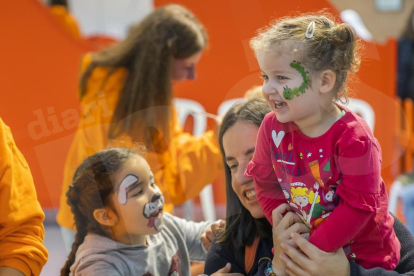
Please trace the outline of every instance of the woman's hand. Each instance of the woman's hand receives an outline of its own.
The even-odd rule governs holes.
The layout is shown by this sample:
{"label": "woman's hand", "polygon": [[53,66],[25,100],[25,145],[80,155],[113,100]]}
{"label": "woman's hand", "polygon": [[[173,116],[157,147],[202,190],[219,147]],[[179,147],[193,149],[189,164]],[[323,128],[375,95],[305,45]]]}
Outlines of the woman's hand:
{"label": "woman's hand", "polygon": [[350,265],[342,248],[341,248],[335,252],[328,252],[322,251],[300,235],[293,233],[291,235],[293,241],[303,253],[302,253],[297,249],[286,243],[283,242],[281,246],[284,252],[280,257],[287,269],[286,271],[289,276],[333,276],[331,275],[340,276],[350,276]]}
{"label": "woman's hand", "polygon": [[[227,263],[225,267],[219,270],[210,276],[243,276],[242,274],[238,273],[229,273],[231,269],[231,264],[229,263]],[[202,275],[199,276],[209,276],[204,274]]]}
{"label": "woman's hand", "polygon": [[287,204],[282,204],[275,209],[274,209],[272,213],[273,227],[273,233],[274,255],[272,263],[272,267],[276,275],[280,276],[287,275],[286,270],[287,267],[285,262],[280,259],[279,255],[285,253],[281,247],[281,243],[287,243],[294,247],[294,243],[291,239],[291,234],[296,233],[305,234],[309,232],[309,229],[295,213],[291,211],[291,207]]}
{"label": "woman's hand", "polygon": [[217,221],[212,223],[205,231],[200,237],[200,239],[203,244],[206,251],[208,251],[213,241],[215,236],[224,228],[225,224],[225,220],[219,220]]}
{"label": "woman's hand", "polygon": [[25,274],[18,270],[10,267],[3,266],[1,267],[0,268],[0,276],[24,276]]}

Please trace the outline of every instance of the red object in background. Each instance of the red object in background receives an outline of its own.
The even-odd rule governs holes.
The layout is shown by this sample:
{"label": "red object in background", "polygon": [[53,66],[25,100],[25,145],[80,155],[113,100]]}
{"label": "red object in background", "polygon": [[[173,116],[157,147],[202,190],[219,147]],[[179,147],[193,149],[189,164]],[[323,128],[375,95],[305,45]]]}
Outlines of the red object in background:
{"label": "red object in background", "polygon": [[95,36],[90,36],[84,37],[84,40],[92,47],[97,50],[100,50],[112,45],[116,43],[117,41],[117,40],[111,37],[100,35],[93,35]]}

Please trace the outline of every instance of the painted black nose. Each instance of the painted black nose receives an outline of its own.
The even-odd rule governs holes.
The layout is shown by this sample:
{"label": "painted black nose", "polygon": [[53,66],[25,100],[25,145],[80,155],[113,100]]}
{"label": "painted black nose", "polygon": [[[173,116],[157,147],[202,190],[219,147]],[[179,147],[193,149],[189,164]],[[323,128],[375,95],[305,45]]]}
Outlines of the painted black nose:
{"label": "painted black nose", "polygon": [[162,196],[158,193],[157,193],[153,195],[151,199],[151,202],[155,202],[155,201],[160,199],[161,197]]}

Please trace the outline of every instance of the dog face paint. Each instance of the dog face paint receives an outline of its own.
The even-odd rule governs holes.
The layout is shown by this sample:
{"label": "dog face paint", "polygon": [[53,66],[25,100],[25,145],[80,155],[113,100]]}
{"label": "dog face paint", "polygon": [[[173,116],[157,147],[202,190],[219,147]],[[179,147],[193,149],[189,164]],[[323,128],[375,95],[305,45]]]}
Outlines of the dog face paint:
{"label": "dog face paint", "polygon": [[143,210],[143,214],[145,218],[149,219],[148,222],[147,227],[149,228],[153,228],[158,231],[162,230],[164,226],[162,219],[162,214],[164,203],[164,198],[162,194],[157,193],[152,196],[151,201],[145,204]]}
{"label": "dog face paint", "polygon": [[139,182],[139,178],[136,175],[130,174],[124,178],[119,186],[118,193],[117,198],[118,196],[118,201],[119,203],[124,205],[127,203],[128,197],[128,188],[132,185],[138,182]]}

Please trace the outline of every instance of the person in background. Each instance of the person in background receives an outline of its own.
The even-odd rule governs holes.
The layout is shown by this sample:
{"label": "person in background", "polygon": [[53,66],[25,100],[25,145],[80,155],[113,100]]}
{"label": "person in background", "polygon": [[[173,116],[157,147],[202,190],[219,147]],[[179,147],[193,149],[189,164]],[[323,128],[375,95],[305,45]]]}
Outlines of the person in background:
{"label": "person in background", "polygon": [[132,27],[126,39],[102,51],[86,55],[82,60],[79,96],[82,108],[82,118],[67,157],[65,165],[61,199],[57,220],[62,227],[63,236],[69,249],[73,241],[75,227],[72,214],[66,202],[66,194],[75,170],[85,158],[109,146],[120,146],[132,149],[141,142],[147,150],[146,158],[154,175],[155,181],[164,195],[165,201],[164,210],[172,213],[174,204],[183,204],[186,200],[196,197],[205,186],[213,181],[222,171],[221,157],[214,131],[208,131],[199,138],[184,132],[178,121],[177,115],[173,105],[173,85],[196,78],[196,67],[207,44],[207,35],[203,26],[190,11],[180,5],[166,5],[155,10],[140,22]]}
{"label": "person in background", "polygon": [[43,244],[44,234],[44,225],[43,227],[44,214],[37,199],[36,192],[31,173],[28,164],[16,145],[10,129],[0,118],[0,230],[0,276],[38,276],[40,273],[48,258],[48,252]]}
{"label": "person in background", "polygon": [[[403,101],[406,99],[414,100],[414,8],[410,14],[405,28],[401,36],[398,41],[398,49],[397,56],[398,54],[397,67],[397,96]],[[404,215],[406,219],[407,226],[411,233],[414,234],[414,168],[411,172],[400,175],[397,179],[404,185],[403,204]]]}
{"label": "person in background", "polygon": [[[380,268],[366,269],[352,261],[348,260],[342,248],[335,252],[325,252],[312,245],[309,241],[298,236],[291,240],[291,234],[300,231],[304,233],[310,231],[294,212],[286,212],[286,205],[281,205],[273,214],[274,230],[266,219],[257,201],[252,179],[246,178],[244,172],[254,153],[259,128],[265,116],[271,110],[260,94],[260,98],[253,98],[233,106],[223,118],[219,135],[219,142],[223,157],[226,185],[226,225],[224,231],[219,234],[213,242],[208,253],[204,273],[208,275],[223,275],[222,267],[229,263],[231,268],[227,267],[226,273],[239,273],[243,275],[265,275],[264,271],[273,259],[291,271],[290,276],[378,276],[414,275],[414,238],[400,221],[395,218],[394,229],[402,246],[400,251],[401,259],[394,272]],[[275,246],[273,255],[271,251],[273,244],[284,244],[285,247]],[[297,242],[305,255],[295,247],[290,247]],[[283,259],[278,258],[282,255]]]}
{"label": "person in background", "polygon": [[67,0],[50,0],[48,3],[49,9],[52,14],[57,21],[74,37],[77,39],[81,39],[81,33],[77,22],[75,18],[70,14],[68,6]]}
{"label": "person in background", "polygon": [[411,12],[406,24],[405,28],[402,34],[398,40],[397,59],[397,96],[403,100],[407,98],[414,100],[414,8]]}

